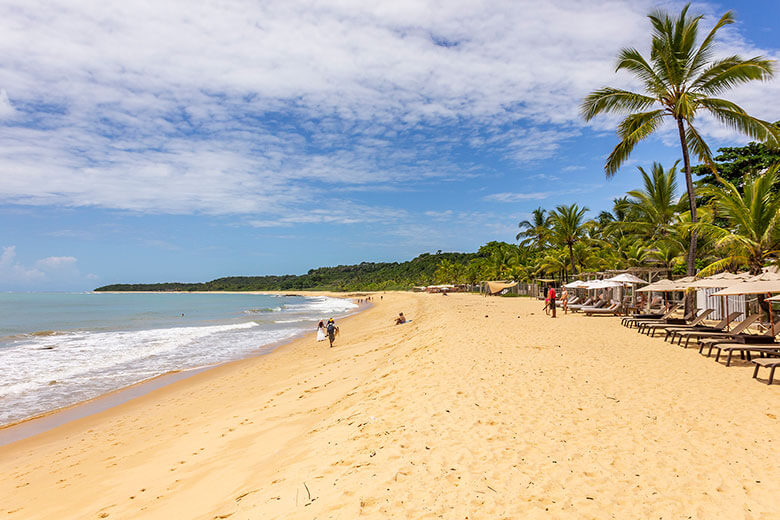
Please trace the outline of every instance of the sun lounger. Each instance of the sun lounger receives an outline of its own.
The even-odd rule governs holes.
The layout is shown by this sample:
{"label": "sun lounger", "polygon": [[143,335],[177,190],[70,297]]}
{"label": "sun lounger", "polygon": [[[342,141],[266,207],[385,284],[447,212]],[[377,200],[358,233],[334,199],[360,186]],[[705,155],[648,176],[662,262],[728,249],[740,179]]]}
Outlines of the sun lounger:
{"label": "sun lounger", "polygon": [[572,304],[568,306],[569,310],[571,310],[575,311],[579,309],[584,306],[590,305],[593,303],[594,299],[595,298],[589,297],[583,303],[579,304]]}
{"label": "sun lounger", "polygon": [[641,322],[652,322],[659,323],[659,320],[667,319],[671,318],[674,313],[678,308],[680,304],[675,304],[666,311],[666,313],[660,314],[637,314],[623,318],[621,321],[622,324],[630,328],[636,326]]}
{"label": "sun lounger", "polygon": [[726,366],[730,366],[731,359],[734,352],[739,352],[742,358],[747,358],[747,361],[751,361],[751,354],[756,353],[763,357],[767,355],[774,356],[780,356],[780,343],[771,342],[767,343],[756,343],[718,342],[713,345],[713,349],[717,349],[716,361],[719,361],[720,354],[724,352],[728,354],[726,364]]}
{"label": "sun lounger", "polygon": [[[696,337],[699,345],[699,353],[702,353],[704,348],[710,346],[706,355],[709,357],[716,344],[724,342],[732,342],[737,341],[745,343],[751,343],[768,342],[774,338],[769,333],[759,334],[747,334],[743,333],[746,329],[755,323],[760,317],[757,313],[749,316],[744,320],[740,322],[729,332],[697,332],[693,331],[689,333],[691,338]],[[685,346],[687,349],[688,340]]]}
{"label": "sun lounger", "polygon": [[767,384],[772,385],[775,370],[780,364],[780,358],[761,358],[759,359],[754,359],[753,362],[756,365],[753,374],[753,378],[757,378],[759,368],[762,367],[770,368],[769,378],[768,379]]}
{"label": "sun lounger", "polygon": [[580,306],[574,306],[576,307],[570,310],[572,310],[576,312],[588,308],[586,309],[600,308],[606,305],[607,302],[604,300],[598,300],[597,302],[592,305],[584,306],[586,305]]}
{"label": "sun lounger", "polygon": [[735,311],[712,326],[699,325],[691,327],[677,327],[667,328],[664,340],[670,339],[671,344],[677,337],[679,345],[682,341],[683,337],[686,337],[688,332],[724,332],[725,327],[732,322],[743,313],[739,311]]}
{"label": "sun lounger", "polygon": [[581,309],[583,313],[587,316],[600,315],[611,315],[615,316],[619,315],[622,310],[622,306],[620,303],[612,301],[614,302],[608,307],[600,308],[585,308]]}
{"label": "sun lounger", "polygon": [[664,330],[670,327],[679,327],[682,325],[689,326],[695,326],[701,324],[707,316],[712,313],[715,309],[706,309],[688,324],[667,323],[665,324],[646,324],[640,328],[640,332],[653,337],[657,330]]}
{"label": "sun lounger", "polygon": [[660,320],[647,320],[641,321],[636,324],[637,332],[642,333],[646,327],[654,325],[658,325],[665,324],[671,326],[679,326],[688,324],[694,317],[693,312],[688,312],[685,316],[678,318],[671,317]]}

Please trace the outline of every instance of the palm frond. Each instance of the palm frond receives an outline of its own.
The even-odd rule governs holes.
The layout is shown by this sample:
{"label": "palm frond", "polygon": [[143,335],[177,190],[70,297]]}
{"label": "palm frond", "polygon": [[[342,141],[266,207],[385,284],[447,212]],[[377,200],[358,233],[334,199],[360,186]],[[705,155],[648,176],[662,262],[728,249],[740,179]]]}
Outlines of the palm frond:
{"label": "palm frond", "polygon": [[693,57],[690,63],[686,78],[686,83],[701,70],[711,58],[713,54],[712,48],[716,32],[724,26],[735,22],[733,12],[727,11],[720,19],[702,41],[697,52]]}
{"label": "palm frond", "polygon": [[615,112],[622,113],[645,109],[651,106],[655,103],[655,99],[651,97],[629,91],[608,87],[604,87],[589,94],[584,100],[580,107],[583,117],[588,121],[597,115],[604,112]]}
{"label": "palm frond", "polygon": [[745,83],[756,80],[763,81],[770,79],[774,74],[773,62],[760,56],[747,59],[743,59],[738,56],[731,56],[715,62],[709,67],[703,71],[701,75],[692,82],[690,89],[695,92],[699,92],[709,95],[715,95]]}
{"label": "palm frond", "polygon": [[664,110],[653,111],[630,115],[620,124],[618,132],[622,139],[609,155],[605,165],[605,171],[608,178],[615,174],[625,160],[629,157],[632,150],[638,143],[646,138],[651,134],[659,127],[665,112]]}
{"label": "palm frond", "polygon": [[755,140],[761,141],[774,148],[780,146],[780,129],[776,126],[769,122],[758,119],[749,115],[738,106],[725,100],[714,98],[704,98],[699,100],[699,104],[723,124],[740,132]]}
{"label": "palm frond", "polygon": [[687,146],[697,157],[714,171],[715,171],[715,165],[713,160],[711,151],[709,147],[693,125],[689,123],[685,131],[685,137]]}

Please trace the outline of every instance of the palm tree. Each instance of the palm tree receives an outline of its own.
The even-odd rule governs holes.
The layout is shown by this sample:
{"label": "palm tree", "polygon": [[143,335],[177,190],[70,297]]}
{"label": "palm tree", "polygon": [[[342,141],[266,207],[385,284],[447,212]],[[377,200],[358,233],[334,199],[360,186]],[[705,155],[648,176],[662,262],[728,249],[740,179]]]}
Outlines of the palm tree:
{"label": "palm tree", "polygon": [[677,217],[680,205],[676,199],[677,185],[676,177],[678,161],[669,170],[665,170],[661,164],[654,162],[649,175],[641,166],[637,168],[642,176],[644,185],[643,189],[629,191],[628,203],[631,209],[632,219],[624,224],[625,228],[646,238],[655,239],[669,234],[669,228]]}
{"label": "palm tree", "polygon": [[568,206],[564,205],[559,205],[550,214],[551,233],[554,240],[561,245],[568,247],[569,254],[572,273],[577,274],[573,250],[573,245],[577,242],[582,239],[586,232],[586,228],[584,221],[584,216],[588,209],[584,207],[580,208],[576,203]]}
{"label": "palm tree", "polygon": [[523,230],[516,235],[516,240],[524,238],[520,243],[524,245],[532,244],[535,248],[542,248],[546,242],[549,234],[549,218],[546,214],[546,210],[539,207],[532,211],[532,221],[526,220],[519,223],[518,227]]}
{"label": "palm tree", "polygon": [[780,255],[780,194],[773,188],[780,179],[780,165],[775,165],[759,176],[752,178],[746,176],[743,181],[742,191],[733,183],[722,180],[723,187],[719,189],[712,187],[705,188],[707,195],[712,196],[712,203],[719,215],[728,221],[728,229],[706,222],[700,222],[697,226],[701,232],[714,238],[716,247],[726,251],[728,256],[712,263],[703,270],[702,274],[711,274],[730,267],[747,266],[752,274],[760,274],[763,266],[768,260],[775,259]]}
{"label": "palm tree", "polygon": [[[721,122],[755,139],[776,146],[780,143],[780,131],[770,123],[752,117],[736,104],[716,96],[738,85],[755,80],[767,80],[773,76],[772,62],[761,57],[744,59],[736,55],[712,61],[714,40],[717,30],[735,21],[732,12],[725,13],[696,48],[698,24],[702,17],[687,17],[687,4],[676,20],[659,10],[649,15],[653,29],[649,62],[634,48],[625,48],[619,52],[616,71],[626,70],[634,74],[644,85],[644,94],[610,87],[604,87],[589,94],[584,100],[581,108],[584,118],[589,121],[598,114],[606,112],[629,113],[618,126],[619,142],[608,157],[604,168],[608,177],[614,175],[636,145],[659,129],[664,119],[671,118],[676,124],[681,145],[692,223],[697,221],[695,193],[691,173],[689,150],[697,155],[700,160],[714,168],[710,150],[694,125],[695,116],[702,111],[708,112]],[[687,263],[687,275],[695,274],[697,236],[695,232],[690,235]]]}

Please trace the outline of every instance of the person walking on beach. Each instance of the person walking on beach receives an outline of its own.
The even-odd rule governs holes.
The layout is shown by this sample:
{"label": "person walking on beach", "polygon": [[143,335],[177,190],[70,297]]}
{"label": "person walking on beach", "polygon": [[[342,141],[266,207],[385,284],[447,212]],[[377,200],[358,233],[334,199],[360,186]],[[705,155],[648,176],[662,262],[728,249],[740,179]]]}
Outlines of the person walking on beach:
{"label": "person walking on beach", "polygon": [[327,338],[326,332],[325,325],[323,320],[320,320],[318,324],[317,331],[317,335],[316,339],[319,343],[319,341],[323,341]]}
{"label": "person walking on beach", "polygon": [[556,318],[556,293],[554,287],[550,285],[550,288],[548,292],[549,306],[552,316],[552,318]]}
{"label": "person walking on beach", "polygon": [[330,345],[332,349],[335,337],[339,330],[335,323],[333,318],[329,318],[326,330]]}
{"label": "person walking on beach", "polygon": [[563,311],[564,309],[565,314],[567,314],[568,308],[568,304],[569,296],[567,288],[564,285],[562,288],[561,300]]}

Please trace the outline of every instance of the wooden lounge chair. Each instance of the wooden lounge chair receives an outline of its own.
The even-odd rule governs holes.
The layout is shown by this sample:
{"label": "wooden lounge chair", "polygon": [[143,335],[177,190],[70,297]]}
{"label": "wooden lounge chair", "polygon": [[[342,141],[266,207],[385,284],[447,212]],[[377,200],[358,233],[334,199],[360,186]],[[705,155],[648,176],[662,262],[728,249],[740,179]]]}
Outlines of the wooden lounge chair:
{"label": "wooden lounge chair", "polygon": [[769,333],[759,334],[749,334],[743,333],[746,329],[754,324],[761,316],[757,314],[747,316],[744,321],[739,322],[730,332],[690,332],[690,338],[688,337],[684,348],[687,348],[688,341],[691,338],[696,337],[699,348],[699,353],[702,353],[704,348],[708,346],[707,358],[711,355],[712,351],[718,343],[729,342],[759,343],[771,341],[773,337]]}
{"label": "wooden lounge chair", "polygon": [[619,315],[622,310],[622,304],[616,301],[613,301],[610,306],[602,308],[590,308],[586,307],[581,309],[583,313],[587,316],[600,315],[611,315],[615,316]]}
{"label": "wooden lounge chair", "polygon": [[637,326],[639,323],[644,322],[660,323],[659,320],[670,319],[673,315],[675,311],[679,308],[680,304],[673,304],[665,313],[652,315],[646,314],[637,314],[625,317],[621,320],[621,324],[630,328]]}
{"label": "wooden lounge chair", "polygon": [[718,342],[713,345],[713,349],[717,349],[716,362],[719,361],[720,354],[724,352],[728,354],[726,364],[726,366],[730,366],[731,359],[734,352],[739,352],[741,358],[751,361],[751,354],[755,353],[762,357],[767,356],[780,356],[780,343],[771,342],[765,343]]}
{"label": "wooden lounge chair", "polygon": [[770,368],[769,378],[768,379],[767,384],[770,385],[772,384],[775,370],[780,364],[780,358],[761,358],[759,359],[754,359],[753,362],[756,365],[754,370],[753,377],[754,379],[758,379],[757,378],[758,371],[760,367],[765,367]]}
{"label": "wooden lounge chair", "polygon": [[658,330],[664,330],[669,327],[694,326],[701,324],[715,309],[707,309],[703,311],[689,323],[684,323],[680,324],[676,323],[654,324],[645,324],[641,327],[639,332],[654,337],[655,332]]}
{"label": "wooden lounge chair", "polygon": [[726,326],[738,318],[743,313],[739,311],[735,311],[712,326],[699,325],[692,327],[677,327],[667,328],[664,340],[670,339],[671,344],[678,337],[678,344],[681,343],[683,337],[689,332],[723,332]]}

